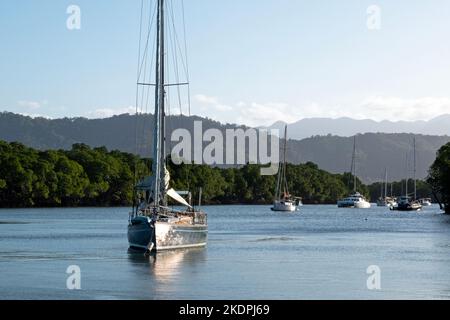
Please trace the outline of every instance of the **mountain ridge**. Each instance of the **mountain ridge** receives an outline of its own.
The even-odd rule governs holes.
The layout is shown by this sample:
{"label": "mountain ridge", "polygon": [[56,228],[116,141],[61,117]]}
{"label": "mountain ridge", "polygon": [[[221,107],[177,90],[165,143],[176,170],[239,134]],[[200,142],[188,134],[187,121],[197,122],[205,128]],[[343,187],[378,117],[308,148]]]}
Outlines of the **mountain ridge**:
{"label": "mountain ridge", "polygon": [[[142,156],[151,157],[151,151],[153,118],[151,114],[141,115],[137,118],[126,114],[103,119],[70,118],[56,119],[33,118],[3,111],[0,115],[0,139],[9,142],[19,142],[31,147],[42,150],[53,149],[70,149],[73,144],[83,143],[93,147],[105,147],[111,150],[118,150],[131,153],[137,153]],[[357,135],[357,146],[358,176],[366,183],[382,180],[384,176],[384,169],[388,168],[390,180],[400,180],[406,177],[405,160],[406,154],[411,154],[413,137],[417,139],[417,177],[421,179],[426,178],[428,169],[435,159],[437,150],[443,145],[450,141],[450,136],[417,135],[408,133],[366,133]],[[304,163],[309,161],[317,164],[321,169],[334,173],[342,173],[350,170],[353,142],[353,138],[328,134],[323,136],[316,135],[300,140],[288,139],[287,161],[295,164]],[[192,133],[194,121],[202,121],[203,131],[214,127],[222,131],[227,129],[244,128],[249,127],[226,124],[196,116],[171,116],[168,122],[168,131],[177,128],[185,128]],[[135,130],[139,131],[140,140],[136,149],[135,136]]]}
{"label": "mountain ridge", "polygon": [[273,129],[284,130],[284,126],[288,124],[288,138],[300,140],[306,138],[318,135],[322,136],[328,134],[347,137],[362,133],[407,133],[444,136],[445,135],[450,136],[450,114],[443,114],[427,121],[423,120],[413,121],[390,121],[388,120],[378,121],[367,119],[358,120],[347,117],[343,117],[334,119],[330,118],[306,118],[290,124],[280,121],[276,122],[270,126],[262,128],[269,129]]}

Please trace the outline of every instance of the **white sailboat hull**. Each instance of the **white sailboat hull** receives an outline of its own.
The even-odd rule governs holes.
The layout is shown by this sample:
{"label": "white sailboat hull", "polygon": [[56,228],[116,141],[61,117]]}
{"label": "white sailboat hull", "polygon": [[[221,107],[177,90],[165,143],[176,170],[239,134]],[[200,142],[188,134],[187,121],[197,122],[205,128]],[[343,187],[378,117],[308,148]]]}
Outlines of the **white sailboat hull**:
{"label": "white sailboat hull", "polygon": [[387,200],[379,199],[377,202],[377,206],[380,207],[388,207],[390,208],[397,205],[397,202],[394,200]]}
{"label": "white sailboat hull", "polygon": [[199,225],[179,224],[159,221],[152,223],[149,218],[140,217],[139,220],[131,221],[128,227],[128,236],[129,246],[132,248],[154,251],[159,251],[190,248],[199,247],[205,247],[207,243],[208,228],[207,225]]}
{"label": "white sailboat hull", "polygon": [[285,212],[294,212],[298,209],[297,208],[294,202],[288,201],[275,201],[273,207],[272,206],[272,211]]}

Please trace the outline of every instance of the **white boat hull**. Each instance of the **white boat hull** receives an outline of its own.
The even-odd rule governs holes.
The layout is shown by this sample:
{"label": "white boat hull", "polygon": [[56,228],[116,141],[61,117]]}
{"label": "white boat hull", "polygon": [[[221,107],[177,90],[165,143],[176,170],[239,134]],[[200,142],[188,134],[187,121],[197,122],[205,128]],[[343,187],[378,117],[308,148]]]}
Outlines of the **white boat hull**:
{"label": "white boat hull", "polygon": [[338,202],[338,207],[341,208],[349,208],[366,209],[371,208],[371,204],[368,202],[345,202],[342,201]]}
{"label": "white boat hull", "polygon": [[178,224],[158,221],[153,224],[150,219],[145,217],[140,217],[139,219],[131,222],[128,227],[128,236],[129,246],[133,248],[154,251],[159,251],[179,249],[199,247],[206,247],[208,231],[207,225],[198,225]]}
{"label": "white boat hull", "polygon": [[337,206],[340,208],[349,208],[366,209],[371,208],[371,204],[359,193],[356,193],[348,197],[337,202]]}
{"label": "white boat hull", "polygon": [[356,202],[355,204],[355,208],[360,209],[366,209],[371,208],[371,204],[369,202],[365,201],[359,201],[361,202]]}
{"label": "white boat hull", "polygon": [[272,211],[285,212],[295,212],[297,209],[296,205],[293,202],[289,201],[276,201],[273,206],[272,209]]}

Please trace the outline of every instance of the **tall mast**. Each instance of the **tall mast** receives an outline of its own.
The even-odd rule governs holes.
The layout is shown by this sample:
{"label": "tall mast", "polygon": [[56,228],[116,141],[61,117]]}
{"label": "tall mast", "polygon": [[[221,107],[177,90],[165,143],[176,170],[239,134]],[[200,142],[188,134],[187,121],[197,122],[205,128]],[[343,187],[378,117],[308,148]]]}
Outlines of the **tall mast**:
{"label": "tall mast", "polygon": [[384,197],[386,200],[387,196],[388,182],[388,175],[387,168],[385,168],[385,190]]}
{"label": "tall mast", "polygon": [[405,192],[405,196],[408,197],[408,182],[409,178],[408,173],[408,153],[406,153],[406,175]]}
{"label": "tall mast", "polygon": [[413,179],[414,177],[414,200],[418,199],[417,198],[417,188],[416,171],[416,138],[414,137],[414,169],[414,173]]}
{"label": "tall mast", "polygon": [[277,200],[280,200],[281,196],[281,181],[282,169],[282,165],[280,162],[279,164],[277,178],[277,182],[275,195]]}
{"label": "tall mast", "polygon": [[277,200],[281,200],[281,196],[282,188],[284,188],[284,192],[288,192],[287,186],[286,173],[286,160],[287,140],[287,125],[285,128],[284,144],[283,157],[283,161],[282,165],[281,162],[279,165],[277,179],[276,192],[275,197],[276,195]]}
{"label": "tall mast", "polygon": [[164,206],[168,205],[167,204],[165,177],[166,173],[165,159],[166,155],[166,149],[165,126],[165,81],[165,29],[164,0],[160,0],[160,47],[159,54],[160,66],[159,89],[160,111],[160,124],[161,132],[160,130],[161,148],[160,161],[161,173],[160,171],[161,179],[160,188],[162,197],[161,201]]}
{"label": "tall mast", "polygon": [[354,191],[356,194],[357,190],[357,186],[356,169],[356,136],[354,136],[353,156],[353,161],[352,159],[354,175]]}
{"label": "tall mast", "polygon": [[284,147],[283,166],[284,191],[287,195],[289,193],[286,176],[287,162],[286,164],[287,146],[287,124],[285,127],[285,135],[284,139],[285,139],[284,143]]}
{"label": "tall mast", "polygon": [[380,198],[384,197],[383,196],[383,190],[384,186],[382,182],[380,185]]}
{"label": "tall mast", "polygon": [[165,191],[164,180],[164,175],[165,173],[163,160],[165,155],[164,141],[164,9],[164,0],[158,0],[157,13],[157,26],[156,49],[156,60],[155,65],[156,69],[155,94],[154,129],[153,136],[153,160],[152,173],[154,178],[153,193],[153,199],[156,206],[160,204],[161,198],[164,198]]}

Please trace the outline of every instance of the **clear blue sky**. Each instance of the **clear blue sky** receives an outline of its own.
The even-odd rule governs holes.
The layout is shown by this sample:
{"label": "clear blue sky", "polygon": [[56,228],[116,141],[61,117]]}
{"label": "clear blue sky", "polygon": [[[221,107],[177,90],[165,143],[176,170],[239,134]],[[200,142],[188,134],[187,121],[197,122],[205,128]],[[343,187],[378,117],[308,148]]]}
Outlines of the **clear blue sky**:
{"label": "clear blue sky", "polygon": [[[291,122],[307,117],[341,117],[404,120],[427,119],[450,111],[450,2],[446,0],[421,1],[391,0],[227,0],[185,0],[191,80],[193,113],[223,121],[262,125],[281,120]],[[141,0],[23,0],[17,1],[5,0],[0,2],[0,110],[53,117],[72,116],[99,116],[122,112],[134,106],[140,6]],[[74,3],[81,8],[81,30],[69,31],[66,27],[66,8]],[[367,29],[367,8],[374,4],[381,8],[381,29],[376,31]]]}

